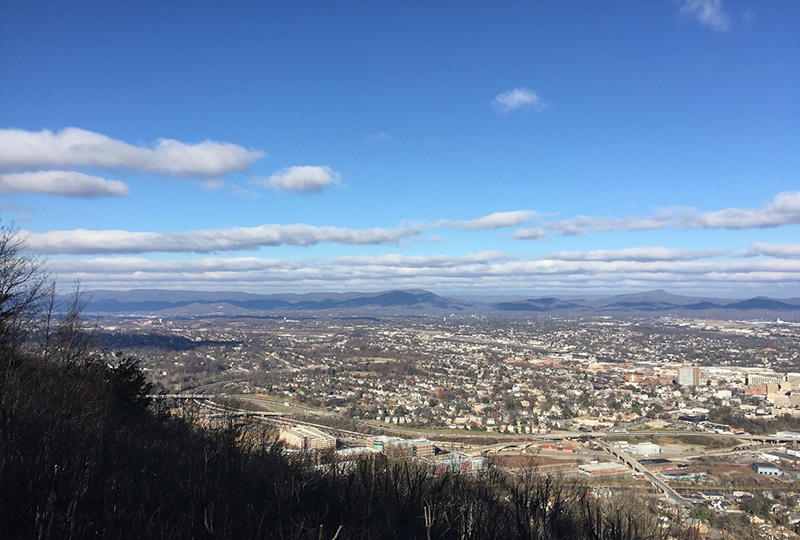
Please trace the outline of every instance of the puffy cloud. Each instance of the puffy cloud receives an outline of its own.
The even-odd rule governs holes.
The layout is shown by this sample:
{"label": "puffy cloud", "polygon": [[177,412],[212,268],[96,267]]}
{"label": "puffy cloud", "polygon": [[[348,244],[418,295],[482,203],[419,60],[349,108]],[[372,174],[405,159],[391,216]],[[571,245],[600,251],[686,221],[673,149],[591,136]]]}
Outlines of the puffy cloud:
{"label": "puffy cloud", "polygon": [[329,186],[339,184],[340,174],[327,166],[291,166],[283,169],[266,178],[253,178],[250,183],[279,191],[291,191],[301,193],[317,193]]}
{"label": "puffy cloud", "polygon": [[476,219],[463,221],[449,220],[441,220],[435,223],[439,226],[458,228],[464,230],[480,230],[504,228],[519,225],[534,217],[537,214],[533,211],[521,210],[520,211],[496,212]]}
{"label": "puffy cloud", "polygon": [[713,258],[729,255],[731,251],[721,250],[691,250],[673,249],[662,247],[636,247],[616,250],[594,250],[585,252],[565,251],[557,252],[546,255],[542,259],[551,260],[574,261],[672,261],[695,260]]}
{"label": "puffy cloud", "polygon": [[111,253],[123,254],[155,252],[187,252],[206,253],[223,251],[254,250],[264,246],[292,245],[307,246],[325,242],[356,245],[394,244],[404,239],[420,235],[423,230],[421,226],[401,227],[390,229],[377,228],[367,229],[353,229],[334,227],[320,227],[303,224],[287,225],[268,224],[259,227],[198,230],[183,232],[138,232],[119,230],[88,230],[82,229],[36,233],[27,233],[28,251],[42,254],[88,254]]}
{"label": "puffy cloud", "polygon": [[41,171],[37,172],[11,173],[4,174],[0,173],[0,194],[26,193],[52,195],[64,197],[87,198],[127,196],[129,192],[128,186],[121,181],[111,180],[72,171]]}
{"label": "puffy cloud", "polygon": [[756,241],[751,244],[751,250],[759,254],[782,259],[800,259],[800,244],[785,244],[765,243]]}
{"label": "puffy cloud", "polygon": [[159,139],[153,148],[132,145],[101,134],[77,128],[71,127],[56,133],[46,130],[35,132],[13,129],[0,129],[0,169],[29,171],[53,168],[79,168],[130,169],[176,177],[215,177],[234,172],[244,172],[249,170],[251,163],[265,156],[264,152],[248,149],[229,143],[206,141],[195,144],[187,144],[173,139]]}
{"label": "puffy cloud", "polygon": [[685,0],[681,8],[682,13],[695,19],[704,25],[716,31],[726,31],[730,29],[731,23],[730,17],[723,11],[723,0]]}
{"label": "puffy cloud", "polygon": [[757,228],[769,228],[792,224],[800,224],[800,192],[780,192],[771,202],[755,209],[730,208],[722,210],[699,213],[690,213],[681,218],[679,225],[685,228],[734,229]]}
{"label": "puffy cloud", "polygon": [[531,110],[540,111],[545,108],[545,103],[539,98],[535,92],[524,88],[515,88],[497,95],[492,102],[492,105],[498,114],[507,114],[513,111],[520,110]]}

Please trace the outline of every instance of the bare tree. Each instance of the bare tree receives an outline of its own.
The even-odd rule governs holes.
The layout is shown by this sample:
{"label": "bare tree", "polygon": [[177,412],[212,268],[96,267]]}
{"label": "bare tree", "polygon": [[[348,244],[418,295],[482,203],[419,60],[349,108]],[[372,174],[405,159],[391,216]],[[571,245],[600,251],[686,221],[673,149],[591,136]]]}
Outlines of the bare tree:
{"label": "bare tree", "polygon": [[83,316],[83,312],[86,302],[84,298],[85,291],[79,280],[73,285],[73,292],[68,298],[60,302],[57,293],[55,282],[51,282],[48,288],[48,297],[47,306],[42,315],[40,338],[38,345],[42,348],[42,355],[46,359],[68,364],[88,357],[96,336],[94,329],[87,327]]}
{"label": "bare tree", "polygon": [[17,227],[12,225],[0,227],[0,343],[3,349],[3,354],[20,347],[34,330],[46,304],[52,283],[43,266],[43,261],[37,257],[29,256],[23,253],[26,244]]}

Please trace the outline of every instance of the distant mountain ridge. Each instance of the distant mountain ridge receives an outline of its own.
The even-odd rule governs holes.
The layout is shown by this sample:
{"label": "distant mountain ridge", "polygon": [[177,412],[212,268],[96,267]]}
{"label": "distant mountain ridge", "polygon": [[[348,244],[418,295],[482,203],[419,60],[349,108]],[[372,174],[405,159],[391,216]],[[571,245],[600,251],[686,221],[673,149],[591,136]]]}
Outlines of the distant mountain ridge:
{"label": "distant mountain ridge", "polygon": [[603,297],[560,299],[552,296],[497,302],[482,302],[444,297],[422,289],[396,290],[366,293],[357,292],[337,293],[283,294],[264,295],[235,292],[207,292],[152,290],[143,289],[126,291],[97,290],[88,293],[87,312],[113,314],[158,314],[166,316],[239,315],[256,315],[268,313],[357,314],[441,315],[450,313],[511,315],[538,314],[636,314],[721,314],[794,314],[800,317],[800,298],[778,299],[759,297],[741,300],[674,295],[661,290]]}
{"label": "distant mountain ridge", "polygon": [[613,296],[588,300],[577,299],[565,302],[555,298],[542,298],[496,304],[494,308],[506,311],[535,311],[546,312],[559,310],[561,311],[574,309],[599,313],[607,312],[611,313],[696,312],[751,312],[755,311],[776,312],[800,312],[800,299],[795,298],[782,300],[760,297],[743,300],[710,298],[674,295],[662,290],[654,290],[640,293]]}
{"label": "distant mountain ridge", "polygon": [[93,291],[88,294],[90,299],[86,307],[87,312],[116,313],[168,312],[175,314],[185,311],[195,314],[224,312],[228,314],[245,314],[249,312],[277,311],[282,312],[389,309],[398,308],[417,311],[443,310],[448,312],[459,311],[469,308],[470,304],[442,297],[425,290],[397,290],[372,293],[313,293],[305,295],[290,294],[284,295],[259,295],[243,293],[211,293],[184,291],[135,290],[117,293],[113,291]]}
{"label": "distant mountain ridge", "polygon": [[522,301],[510,302],[503,302],[494,305],[495,309],[503,311],[536,311],[540,312],[553,311],[560,311],[574,309],[582,310],[591,309],[586,306],[576,303],[563,301],[557,298],[547,297],[546,298],[530,299]]}

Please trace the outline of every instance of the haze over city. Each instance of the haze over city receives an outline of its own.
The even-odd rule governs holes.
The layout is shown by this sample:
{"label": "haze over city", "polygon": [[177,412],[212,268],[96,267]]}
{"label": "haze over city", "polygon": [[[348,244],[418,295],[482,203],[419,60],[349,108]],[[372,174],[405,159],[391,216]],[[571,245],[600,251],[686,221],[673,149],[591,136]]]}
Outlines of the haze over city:
{"label": "haze over city", "polygon": [[800,296],[800,54],[800,4],[789,1],[664,0],[634,3],[344,3],[166,2],[4,3],[0,31],[0,217],[27,235],[28,253],[46,257],[48,270],[65,286],[78,279],[89,289],[154,288],[259,292],[368,291],[421,287],[442,294],[569,294],[627,293],[662,288],[671,293],[727,297]]}

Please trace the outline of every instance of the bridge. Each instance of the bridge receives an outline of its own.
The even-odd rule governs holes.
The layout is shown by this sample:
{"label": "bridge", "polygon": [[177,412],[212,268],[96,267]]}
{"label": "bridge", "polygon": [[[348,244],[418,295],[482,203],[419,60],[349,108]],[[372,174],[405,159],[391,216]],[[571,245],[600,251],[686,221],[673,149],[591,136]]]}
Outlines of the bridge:
{"label": "bridge", "polygon": [[651,472],[636,459],[629,454],[618,448],[613,447],[600,440],[597,444],[637,472],[644,475],[655,487],[663,492],[667,500],[676,504],[684,508],[691,508],[695,505],[680,494],[658,477]]}
{"label": "bridge", "polygon": [[218,396],[211,394],[184,394],[180,393],[178,394],[151,394],[146,396],[147,398],[154,399],[212,399]]}

